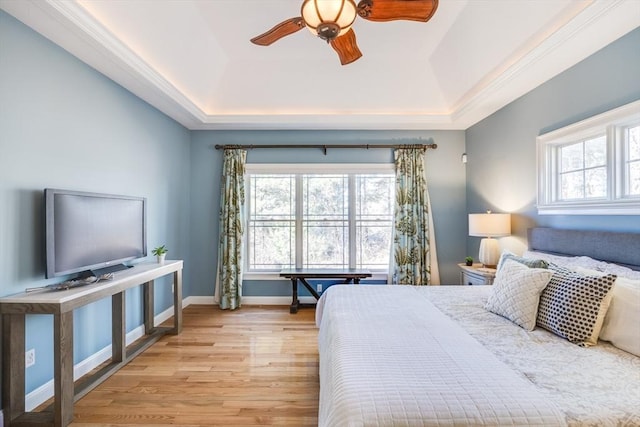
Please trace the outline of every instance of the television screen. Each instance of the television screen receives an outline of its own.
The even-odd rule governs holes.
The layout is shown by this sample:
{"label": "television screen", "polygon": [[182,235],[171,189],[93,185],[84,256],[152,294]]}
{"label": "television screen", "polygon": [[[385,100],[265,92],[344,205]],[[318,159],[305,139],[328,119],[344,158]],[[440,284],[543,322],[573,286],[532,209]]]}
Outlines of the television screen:
{"label": "television screen", "polygon": [[46,278],[88,271],[100,271],[100,273],[126,268],[122,263],[146,256],[146,198],[53,189],[45,189],[46,233]]}

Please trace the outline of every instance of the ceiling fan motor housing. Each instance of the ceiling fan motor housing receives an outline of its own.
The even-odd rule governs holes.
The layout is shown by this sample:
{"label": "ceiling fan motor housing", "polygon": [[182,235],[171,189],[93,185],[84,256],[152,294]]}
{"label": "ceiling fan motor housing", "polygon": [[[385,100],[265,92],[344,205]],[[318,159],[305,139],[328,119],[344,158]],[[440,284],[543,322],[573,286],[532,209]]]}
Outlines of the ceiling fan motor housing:
{"label": "ceiling fan motor housing", "polygon": [[329,42],[333,39],[337,37],[341,30],[339,26],[332,22],[324,22],[317,26],[317,34],[320,38]]}
{"label": "ceiling fan motor housing", "polygon": [[353,0],[304,0],[301,8],[302,16],[308,29],[314,34],[328,42],[345,33],[350,29],[357,15],[356,6]]}

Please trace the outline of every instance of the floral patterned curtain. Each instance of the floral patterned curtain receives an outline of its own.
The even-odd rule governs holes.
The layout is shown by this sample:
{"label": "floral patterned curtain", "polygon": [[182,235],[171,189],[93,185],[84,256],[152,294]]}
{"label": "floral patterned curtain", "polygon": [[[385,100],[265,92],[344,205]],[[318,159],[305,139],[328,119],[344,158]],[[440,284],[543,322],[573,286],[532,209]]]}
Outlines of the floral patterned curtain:
{"label": "floral patterned curtain", "polygon": [[422,285],[432,284],[432,267],[434,263],[437,277],[437,259],[435,255],[435,246],[431,242],[436,243],[432,232],[429,199],[425,174],[424,159],[424,148],[401,148],[394,151],[396,180],[395,193],[396,200],[394,216],[393,247],[390,270],[391,276],[391,283],[399,284]]}
{"label": "floral patterned curtain", "polygon": [[242,283],[242,264],[245,196],[244,191],[244,180],[246,156],[246,150],[236,149],[225,149],[224,155],[221,185],[220,214],[219,230],[220,236],[218,254],[218,262],[215,293],[215,300],[222,309],[235,309],[241,307]]}

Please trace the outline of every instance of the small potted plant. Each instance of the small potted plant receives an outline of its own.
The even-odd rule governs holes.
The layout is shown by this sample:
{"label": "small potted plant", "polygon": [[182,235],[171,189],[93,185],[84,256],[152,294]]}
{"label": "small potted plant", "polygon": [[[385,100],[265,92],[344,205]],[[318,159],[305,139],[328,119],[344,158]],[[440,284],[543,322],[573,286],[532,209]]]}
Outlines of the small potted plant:
{"label": "small potted plant", "polygon": [[165,245],[164,245],[157,247],[152,250],[152,254],[156,256],[157,258],[158,263],[162,264],[165,260],[166,254],[168,250]]}
{"label": "small potted plant", "polygon": [[468,266],[472,266],[473,264],[473,258],[469,256],[468,255],[465,259],[465,264]]}

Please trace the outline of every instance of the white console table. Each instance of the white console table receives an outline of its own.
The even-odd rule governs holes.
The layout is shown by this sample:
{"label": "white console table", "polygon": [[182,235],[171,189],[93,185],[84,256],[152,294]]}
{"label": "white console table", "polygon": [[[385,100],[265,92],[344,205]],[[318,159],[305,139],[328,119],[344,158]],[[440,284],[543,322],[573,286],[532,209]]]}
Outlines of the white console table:
{"label": "white console table", "polygon": [[[180,334],[182,327],[182,275],[183,261],[177,260],[163,263],[140,263],[129,269],[115,273],[115,279],[61,291],[45,290],[8,296],[0,299],[0,313],[2,317],[2,398],[5,426],[45,425],[66,426],[73,420],[74,402],[79,399],[159,339],[164,334]],[[54,356],[54,404],[42,412],[25,412],[25,318],[27,314],[53,314]],[[73,372],[73,310],[106,297],[112,297],[112,361],[95,373],[84,377],[74,383]],[[125,290],[143,285],[143,302],[145,337],[126,348],[125,310]],[[158,327],[154,325],[153,299],[154,279],[173,273],[174,320],[173,327]]]}

